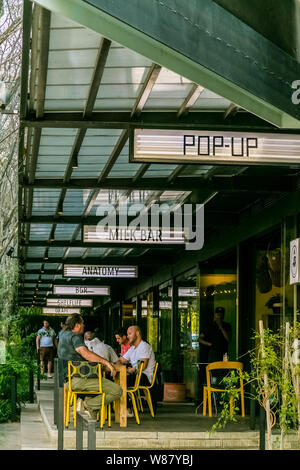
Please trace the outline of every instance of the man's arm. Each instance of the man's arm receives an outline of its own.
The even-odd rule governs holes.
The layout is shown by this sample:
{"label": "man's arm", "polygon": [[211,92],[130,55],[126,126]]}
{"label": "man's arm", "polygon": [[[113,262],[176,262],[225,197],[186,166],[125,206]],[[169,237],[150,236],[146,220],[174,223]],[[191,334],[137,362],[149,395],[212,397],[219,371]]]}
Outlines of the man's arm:
{"label": "man's arm", "polygon": [[217,318],[216,321],[217,324],[219,328],[227,342],[231,341],[230,340],[230,332],[225,330],[224,325],[222,319]]}
{"label": "man's arm", "polygon": [[90,362],[98,362],[110,369],[111,375],[114,377],[116,375],[116,371],[112,364],[111,364],[105,359],[91,351],[90,352],[86,346],[81,346],[77,348],[76,347],[76,352],[82,356],[85,359]]}
{"label": "man's arm", "polygon": [[199,343],[203,345],[211,347],[212,345],[213,344],[209,342],[204,339],[204,337],[205,337],[203,333],[200,333],[198,340]]}
{"label": "man's arm", "polygon": [[126,359],[122,356],[121,356],[117,359],[119,360],[115,363],[119,365],[127,364],[131,361]]}
{"label": "man's arm", "polygon": [[[147,369],[149,361],[149,358],[143,358],[139,360],[144,363],[143,366],[143,371]],[[137,371],[137,367],[135,367],[129,368],[131,367],[127,368],[127,371],[130,373],[135,373]]]}
{"label": "man's arm", "polygon": [[40,341],[41,337],[38,335],[36,338],[36,348],[38,352],[40,348]]}

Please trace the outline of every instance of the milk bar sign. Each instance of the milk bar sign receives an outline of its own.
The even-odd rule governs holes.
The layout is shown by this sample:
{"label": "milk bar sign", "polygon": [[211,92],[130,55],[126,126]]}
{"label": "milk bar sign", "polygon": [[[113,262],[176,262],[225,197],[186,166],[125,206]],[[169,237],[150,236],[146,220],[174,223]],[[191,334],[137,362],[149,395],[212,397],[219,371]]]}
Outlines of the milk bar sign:
{"label": "milk bar sign", "polygon": [[192,130],[131,129],[130,138],[130,162],[171,163],[188,163],[223,164],[268,165],[300,164],[300,136],[295,134],[271,133],[221,132],[202,131]]}
{"label": "milk bar sign", "polygon": [[137,266],[126,266],[104,265],[64,265],[64,277],[68,277],[87,278],[138,278],[138,270]]}
{"label": "milk bar sign", "polygon": [[48,306],[69,307],[92,307],[93,305],[93,300],[91,299],[81,299],[55,298],[49,298],[51,299],[47,299],[46,304]]}
{"label": "milk bar sign", "polygon": [[53,294],[56,295],[67,295],[90,296],[106,296],[110,295],[110,287],[108,286],[72,286],[64,285],[66,286],[61,285],[63,286],[53,286]]}

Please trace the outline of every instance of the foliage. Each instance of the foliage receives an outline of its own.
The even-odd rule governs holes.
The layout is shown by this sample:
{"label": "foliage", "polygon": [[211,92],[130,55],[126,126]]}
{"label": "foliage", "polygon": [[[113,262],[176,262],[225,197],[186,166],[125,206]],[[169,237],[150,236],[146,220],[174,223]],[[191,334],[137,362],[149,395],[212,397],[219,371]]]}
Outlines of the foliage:
{"label": "foliage", "polygon": [[177,370],[180,358],[179,359],[179,355],[180,354],[175,351],[169,351],[158,354],[156,354],[156,360],[159,362],[161,370],[166,371],[172,371]]}
{"label": "foliage", "polygon": [[[249,398],[256,400],[266,410],[267,418],[267,448],[272,449],[271,436],[271,429],[277,424],[281,431],[281,447],[283,443],[283,438],[288,431],[298,429],[299,435],[300,419],[300,409],[299,376],[300,371],[299,360],[299,349],[297,352],[296,361],[293,346],[295,339],[300,337],[300,325],[297,324],[287,332],[282,330],[276,333],[268,329],[263,329],[261,333],[256,333],[253,339],[256,341],[256,347],[249,352],[251,368],[250,372],[243,371],[244,388],[253,384],[252,392],[248,394]],[[221,396],[220,404],[222,408],[219,418],[212,428],[211,433],[226,426],[228,422],[235,422],[239,409],[239,398],[236,391],[239,378],[238,373],[232,372],[223,379],[226,390]],[[232,415],[230,414],[229,397],[233,396],[234,405]]]}
{"label": "foliage", "polygon": [[36,331],[32,331],[32,320],[37,318],[36,312],[32,309],[21,307],[13,317],[11,315],[10,322],[6,325],[7,329],[5,338],[6,342],[6,363],[0,365],[0,422],[5,422],[10,419],[11,407],[10,401],[11,393],[11,378],[14,374],[17,379],[17,406],[19,411],[23,403],[29,400],[29,374],[31,370],[36,375],[39,371],[39,366],[36,359],[35,345]]}

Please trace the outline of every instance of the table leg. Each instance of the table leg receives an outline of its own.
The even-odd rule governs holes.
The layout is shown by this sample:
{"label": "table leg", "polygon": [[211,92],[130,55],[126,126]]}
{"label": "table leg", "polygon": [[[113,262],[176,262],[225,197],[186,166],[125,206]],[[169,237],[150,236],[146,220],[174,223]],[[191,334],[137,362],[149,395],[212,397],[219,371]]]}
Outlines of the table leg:
{"label": "table leg", "polygon": [[123,389],[123,393],[120,399],[120,427],[127,427],[127,391],[126,393],[127,385],[127,370],[125,366],[122,366],[120,370],[120,385]]}

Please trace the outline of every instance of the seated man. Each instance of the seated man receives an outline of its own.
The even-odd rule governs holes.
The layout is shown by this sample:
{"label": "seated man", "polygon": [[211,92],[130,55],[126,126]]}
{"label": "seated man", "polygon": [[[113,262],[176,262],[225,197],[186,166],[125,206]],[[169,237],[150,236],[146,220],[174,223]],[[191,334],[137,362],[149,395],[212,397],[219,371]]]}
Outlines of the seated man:
{"label": "seated man", "polygon": [[116,341],[120,344],[121,350],[121,356],[125,356],[124,355],[128,350],[131,346],[127,336],[127,332],[125,328],[119,328],[115,333],[115,337]]}
{"label": "seated man", "polygon": [[[82,318],[79,314],[74,314],[67,317],[65,330],[61,334],[58,346],[58,358],[63,360],[64,368],[64,380],[68,381],[68,374],[67,367],[68,361],[80,361],[99,362],[109,369],[113,378],[116,374],[116,371],[112,364],[102,357],[89,350],[85,344],[82,336],[84,332],[84,322]],[[103,391],[106,395],[105,400],[105,405],[119,399],[122,394],[122,388],[117,384],[102,377],[102,387]],[[94,391],[98,389],[98,378],[92,378],[72,377],[72,387],[74,390],[87,391]],[[85,399],[85,405],[87,410],[92,418],[96,419],[97,413],[100,409],[101,405],[101,395],[87,395]]]}
{"label": "seated man", "polygon": [[118,361],[118,357],[117,355],[111,346],[107,344],[105,344],[103,340],[96,337],[94,332],[88,331],[84,333],[84,341],[86,345],[89,350],[94,352],[100,356],[104,358],[111,363],[114,363]]}
{"label": "seated man", "polygon": [[[128,338],[131,345],[130,349],[122,356],[118,359],[123,364],[131,364],[131,367],[127,367],[127,384],[129,387],[134,385],[138,361],[142,361],[144,362],[140,383],[140,385],[144,385],[149,386],[152,382],[155,365],[156,364],[154,353],[150,344],[143,340],[140,328],[136,325],[135,325],[128,328],[127,333]],[[155,386],[152,395],[152,399],[154,410],[156,409],[156,393]],[[133,414],[129,413],[129,417]]]}

